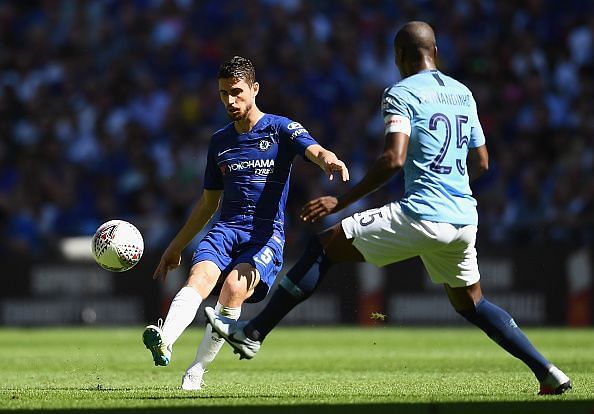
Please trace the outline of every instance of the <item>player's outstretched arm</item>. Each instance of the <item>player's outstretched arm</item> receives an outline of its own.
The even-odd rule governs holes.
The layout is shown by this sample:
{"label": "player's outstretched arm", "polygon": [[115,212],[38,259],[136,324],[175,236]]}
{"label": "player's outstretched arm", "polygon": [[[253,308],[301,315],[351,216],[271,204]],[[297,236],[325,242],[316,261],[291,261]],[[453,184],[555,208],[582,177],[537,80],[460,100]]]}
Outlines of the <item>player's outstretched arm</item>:
{"label": "player's outstretched arm", "polygon": [[321,145],[315,144],[307,147],[305,151],[305,156],[311,161],[317,164],[328,176],[329,180],[333,180],[334,176],[334,173],[339,173],[343,181],[345,182],[349,180],[349,172],[344,162],[338,159],[334,153],[324,148]]}
{"label": "player's outstretched arm", "polygon": [[160,262],[153,275],[153,279],[165,279],[168,271],[177,268],[181,261],[181,252],[194,237],[203,228],[213,215],[218,208],[223,190],[205,190],[192,210],[192,211],[186,222],[168,246],[162,256]]}
{"label": "player's outstretched arm", "polygon": [[378,189],[390,179],[397,172],[403,167],[406,160],[409,137],[407,134],[400,132],[386,134],[384,151],[368,171],[363,179],[341,197],[324,196],[309,202],[302,208],[301,217],[305,222],[313,222],[319,220],[325,216],[339,211],[368,194]]}

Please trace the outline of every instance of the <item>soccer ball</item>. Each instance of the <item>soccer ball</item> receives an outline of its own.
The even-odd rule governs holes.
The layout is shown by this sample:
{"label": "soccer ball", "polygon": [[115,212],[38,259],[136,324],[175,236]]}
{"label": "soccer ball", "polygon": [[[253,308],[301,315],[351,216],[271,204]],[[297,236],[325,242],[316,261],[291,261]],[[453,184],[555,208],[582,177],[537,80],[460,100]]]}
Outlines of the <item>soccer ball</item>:
{"label": "soccer ball", "polygon": [[111,220],[101,225],[97,230],[92,239],[92,253],[97,263],[104,269],[114,272],[121,272],[129,270],[138,263],[142,256],[144,248],[144,244],[142,236],[138,229],[130,223],[122,220]]}

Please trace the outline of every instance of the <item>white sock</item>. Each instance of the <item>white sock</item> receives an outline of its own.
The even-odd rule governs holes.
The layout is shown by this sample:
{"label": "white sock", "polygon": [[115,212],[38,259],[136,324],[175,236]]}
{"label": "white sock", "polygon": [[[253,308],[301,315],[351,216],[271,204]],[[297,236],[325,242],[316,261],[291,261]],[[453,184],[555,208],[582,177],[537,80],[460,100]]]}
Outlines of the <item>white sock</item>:
{"label": "white sock", "polygon": [[177,293],[173,300],[162,328],[165,343],[171,347],[174,343],[195,318],[198,309],[202,301],[200,294],[193,287],[185,286]]}
{"label": "white sock", "polygon": [[[206,327],[205,333],[199,346],[194,360],[187,370],[187,371],[196,370],[205,370],[209,364],[213,361],[225,342],[217,333],[213,333],[211,324],[209,322]],[[241,307],[226,307],[217,302],[215,309],[217,315],[221,315],[235,320],[239,319],[241,312]]]}
{"label": "white sock", "polygon": [[549,369],[549,374],[542,383],[543,384],[548,385],[553,387],[557,387],[569,381],[570,381],[569,377],[563,372],[555,366],[553,364]]}

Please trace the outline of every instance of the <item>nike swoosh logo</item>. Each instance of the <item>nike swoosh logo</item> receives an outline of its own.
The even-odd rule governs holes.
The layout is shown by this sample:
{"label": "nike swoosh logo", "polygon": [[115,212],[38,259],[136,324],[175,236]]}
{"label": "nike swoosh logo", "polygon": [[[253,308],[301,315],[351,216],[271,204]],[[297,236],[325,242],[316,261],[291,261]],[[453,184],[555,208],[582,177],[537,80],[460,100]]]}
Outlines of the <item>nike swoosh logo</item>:
{"label": "nike swoosh logo", "polygon": [[234,149],[237,149],[235,148],[229,148],[223,151],[219,152],[218,152],[217,156],[220,156]]}

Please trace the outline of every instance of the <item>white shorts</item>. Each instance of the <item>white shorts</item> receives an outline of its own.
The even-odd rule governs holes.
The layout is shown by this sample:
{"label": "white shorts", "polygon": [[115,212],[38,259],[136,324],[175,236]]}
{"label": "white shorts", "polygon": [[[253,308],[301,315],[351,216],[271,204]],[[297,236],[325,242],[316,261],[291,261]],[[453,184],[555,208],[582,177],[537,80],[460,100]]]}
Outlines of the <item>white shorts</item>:
{"label": "white shorts", "polygon": [[415,219],[405,214],[398,203],[394,202],[379,208],[364,211],[343,219],[341,224],[347,239],[354,239],[353,244],[361,253],[367,262],[381,266],[405,260],[416,256],[420,257],[433,283],[447,284],[451,287],[462,287],[472,285],[480,280],[475,245],[477,225],[456,226],[451,224]]}

